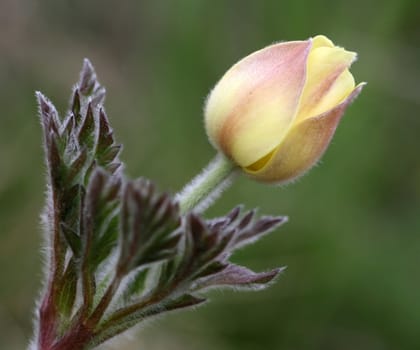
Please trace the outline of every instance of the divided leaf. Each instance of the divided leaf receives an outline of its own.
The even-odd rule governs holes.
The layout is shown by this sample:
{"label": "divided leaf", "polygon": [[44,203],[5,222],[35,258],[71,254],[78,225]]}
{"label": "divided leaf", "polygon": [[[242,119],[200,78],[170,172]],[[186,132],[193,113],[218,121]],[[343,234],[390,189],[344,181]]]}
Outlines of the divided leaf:
{"label": "divided leaf", "polygon": [[[113,187],[117,194],[122,181],[121,163],[118,157],[122,146],[115,143],[112,130],[103,107],[105,95],[105,90],[98,81],[93,67],[89,61],[85,59],[78,84],[74,88],[69,110],[65,118],[61,120],[53,104],[45,97],[41,93],[37,93],[41,122],[43,127],[48,171],[52,197],[48,200],[61,204],[54,207],[54,211],[51,215],[57,218],[64,241],[75,257],[80,257],[80,251],[82,231],[88,229],[81,222],[85,210],[82,206],[84,199],[91,203],[92,188],[86,197],[86,189],[92,177],[98,167],[102,167],[105,172],[114,175],[113,181],[119,185]],[[116,206],[108,205],[106,210],[102,208],[101,217],[92,224],[96,227],[99,221],[103,221],[102,225],[94,230],[102,231],[95,236],[98,242],[94,242],[98,252],[94,265],[96,266],[109,255],[117,240],[118,220],[111,212]],[[116,198],[106,200],[113,202]],[[64,255],[67,248],[60,253]]]}
{"label": "divided leaf", "polygon": [[112,250],[116,247],[118,240],[119,214],[119,195],[122,182],[121,178],[111,175],[99,168],[96,168],[92,175],[87,189],[86,196],[83,207],[80,236],[82,242],[83,252],[83,262],[89,265],[89,268],[93,271],[98,267],[100,263],[108,257]]}
{"label": "divided leaf", "polygon": [[89,324],[94,330],[90,346],[96,344],[133,326],[147,317],[170,311],[202,304],[205,300],[194,293],[213,287],[260,289],[268,285],[284,269],[280,268],[265,272],[256,272],[230,262],[229,258],[235,250],[255,241],[284,223],[288,218],[267,216],[256,219],[255,210],[243,213],[242,207],[237,207],[225,216],[207,220],[194,213],[181,214],[177,201],[167,193],[159,193],[152,182],[146,179],[126,180],[123,175],[123,165],[119,158],[123,146],[115,142],[114,135],[104,108],[105,90],[98,81],[91,63],[85,59],[78,83],[74,87],[67,114],[62,120],[52,103],[40,93],[37,93],[41,123],[43,128],[48,180],[46,214],[52,261],[49,271],[54,271],[51,281],[45,303],[52,301],[52,310],[58,310],[59,318],[51,331],[52,345],[65,340],[78,324]]}
{"label": "divided leaf", "polygon": [[[97,80],[96,75],[89,61],[85,60],[78,84],[74,87],[69,110],[62,120],[53,104],[39,92],[37,94],[41,123],[43,129],[48,181],[46,216],[49,220],[48,237],[52,251],[53,261],[58,261],[55,284],[60,287],[54,287],[53,292],[57,294],[54,302],[65,318],[70,318],[80,298],[76,295],[82,291],[84,303],[89,303],[93,298],[95,291],[97,269],[105,259],[110,258],[118,242],[120,193],[121,185],[123,180],[119,156],[121,145],[116,144],[103,105],[106,91]],[[77,288],[80,280],[83,288]]]}
{"label": "divided leaf", "polygon": [[255,209],[241,215],[242,207],[237,207],[225,216],[206,221],[194,213],[190,213],[185,216],[182,228],[183,234],[182,244],[178,255],[162,264],[159,280],[155,288],[156,291],[167,290],[173,288],[183,288],[190,291],[196,291],[213,287],[237,287],[243,289],[260,289],[269,284],[282,270],[281,268],[265,272],[257,273],[244,267],[238,266],[228,261],[232,253],[237,249],[258,239],[279,226],[288,219],[284,217],[275,217],[265,216],[255,220]]}
{"label": "divided leaf", "polygon": [[106,91],[104,87],[100,85],[98,81],[97,76],[92,64],[88,59],[84,59],[83,66],[80,75],[79,81],[77,85],[80,92],[81,97],[90,98],[94,107],[102,106],[105,100]]}
{"label": "divided leaf", "polygon": [[178,229],[181,221],[178,204],[167,194],[161,194],[157,193],[154,186],[150,181],[144,179],[140,179],[135,181],[128,181],[125,186],[121,214],[121,231],[119,269],[126,272],[143,265],[167,259],[173,257],[177,252],[178,243],[181,236]]}
{"label": "divided leaf", "polygon": [[177,264],[172,263],[171,268],[168,262],[165,270],[172,268],[171,272],[166,271],[164,279],[167,283],[169,275],[174,279],[188,279],[192,284],[192,289],[196,290],[213,286],[235,286],[242,287],[266,284],[281,271],[278,269],[262,273],[257,273],[242,267],[229,263],[228,259],[235,250],[260,238],[285,222],[288,218],[264,216],[256,220],[254,209],[240,216],[241,208],[237,207],[226,216],[206,221],[194,213],[187,214],[185,225],[184,250],[182,256]]}
{"label": "divided leaf", "polygon": [[277,268],[267,272],[256,273],[253,271],[244,267],[233,264],[230,264],[220,272],[219,272],[200,279],[195,283],[193,289],[197,290],[212,287],[224,287],[243,288],[255,290],[264,288],[284,270],[284,268]]}

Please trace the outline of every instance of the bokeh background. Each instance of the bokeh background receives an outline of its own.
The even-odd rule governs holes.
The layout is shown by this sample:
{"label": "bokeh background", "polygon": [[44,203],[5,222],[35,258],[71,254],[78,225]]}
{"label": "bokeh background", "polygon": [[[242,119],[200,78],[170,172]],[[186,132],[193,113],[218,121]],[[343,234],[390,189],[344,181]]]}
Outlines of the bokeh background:
{"label": "bokeh background", "polygon": [[40,89],[54,101],[59,110],[65,111],[72,84],[77,80],[83,57],[90,57],[108,93],[107,110],[119,141],[126,145],[123,154],[129,176],[151,176],[162,189],[176,192],[215,154],[207,141],[202,125],[202,105],[207,93],[227,68],[243,56],[274,41],[302,39],[321,33],[330,36],[335,42],[359,53],[359,61],[351,68],[357,81],[369,81],[368,86],[347,112],[321,165],[291,186],[275,188],[253,183],[244,177],[237,182],[208,214],[221,214],[238,203],[260,208],[261,213],[290,215],[290,222],[259,243],[235,255],[234,260],[260,270],[287,264],[287,271],[272,288],[259,293],[211,292],[212,303],[198,310],[177,313],[151,323],[118,345],[109,345],[106,349],[191,350],[256,350],[336,350],[411,350],[420,349],[420,91],[419,4],[418,0],[346,1],[271,0],[267,1],[178,0],[170,1],[0,0],[0,350],[24,349],[31,334],[32,309],[40,286],[42,265],[39,217],[44,195],[44,168],[34,91]]}

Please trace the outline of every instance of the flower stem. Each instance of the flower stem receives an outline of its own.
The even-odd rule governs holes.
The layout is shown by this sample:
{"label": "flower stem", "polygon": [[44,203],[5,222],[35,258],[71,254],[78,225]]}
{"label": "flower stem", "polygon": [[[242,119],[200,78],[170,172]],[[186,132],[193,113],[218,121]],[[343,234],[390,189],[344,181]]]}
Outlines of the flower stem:
{"label": "flower stem", "polygon": [[185,186],[183,190],[175,196],[179,203],[181,213],[185,213],[193,210],[197,212],[201,212],[208,208],[222,193],[232,182],[232,180],[237,173],[238,167],[228,159],[223,156],[218,154],[199,175],[196,176],[190,183]]}

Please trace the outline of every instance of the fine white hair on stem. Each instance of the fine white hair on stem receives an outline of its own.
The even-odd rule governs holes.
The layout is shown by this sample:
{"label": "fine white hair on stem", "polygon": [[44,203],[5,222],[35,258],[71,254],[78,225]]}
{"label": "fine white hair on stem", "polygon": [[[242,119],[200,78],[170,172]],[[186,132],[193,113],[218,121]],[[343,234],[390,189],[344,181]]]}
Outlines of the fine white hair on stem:
{"label": "fine white hair on stem", "polygon": [[195,212],[200,213],[201,213],[208,209],[216,200],[220,198],[224,191],[231,186],[232,182],[233,182],[234,174],[231,174],[216,187],[205,197],[200,201],[197,204],[194,209]]}
{"label": "fine white hair on stem", "polygon": [[189,211],[202,212],[210,206],[214,201],[220,197],[224,190],[226,190],[231,184],[237,169],[236,165],[230,161],[230,160],[219,154],[211,161],[207,167],[188,184],[184,188],[182,191],[175,196],[175,199],[180,205],[181,214]]}

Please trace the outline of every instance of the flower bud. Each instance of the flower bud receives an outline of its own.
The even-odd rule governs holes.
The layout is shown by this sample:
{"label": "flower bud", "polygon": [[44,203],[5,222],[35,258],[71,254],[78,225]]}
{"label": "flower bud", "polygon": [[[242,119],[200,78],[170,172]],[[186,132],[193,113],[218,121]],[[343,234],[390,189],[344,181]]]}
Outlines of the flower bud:
{"label": "flower bud", "polygon": [[229,69],[217,84],[208,97],[205,107],[205,125],[208,136],[212,144],[246,172],[259,181],[280,183],[291,180],[301,175],[314,165],[325,151],[345,110],[349,104],[360,92],[364,83],[356,86],[349,68],[356,58],[356,54],[335,46],[326,36],[317,36],[308,40],[278,43],[267,47],[244,58]]}

